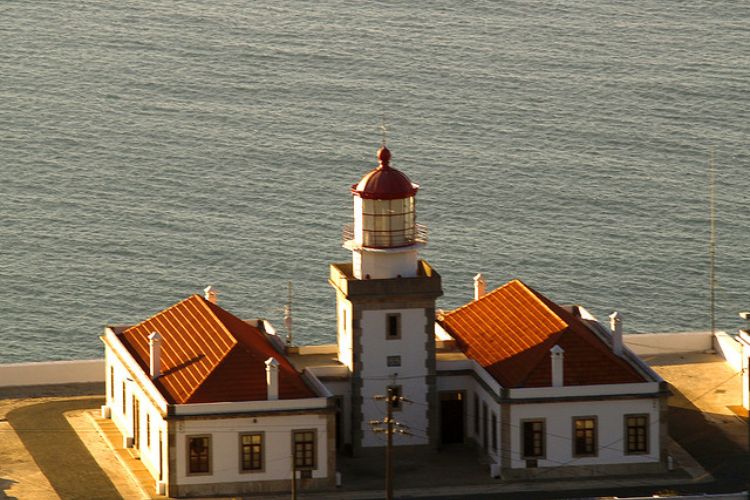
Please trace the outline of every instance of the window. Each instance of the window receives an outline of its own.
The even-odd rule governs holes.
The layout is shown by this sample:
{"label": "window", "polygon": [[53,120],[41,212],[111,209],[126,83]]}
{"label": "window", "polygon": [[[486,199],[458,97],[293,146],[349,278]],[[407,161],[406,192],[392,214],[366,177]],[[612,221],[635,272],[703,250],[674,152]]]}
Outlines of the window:
{"label": "window", "polygon": [[491,416],[491,449],[496,452],[498,448],[497,431],[497,415],[493,412]]}
{"label": "window", "polygon": [[387,366],[390,367],[400,367],[401,365],[401,356],[395,355],[393,356],[387,356]]}
{"label": "window", "polygon": [[486,450],[488,447],[488,409],[487,404],[483,401],[482,408],[482,438],[483,448]]}
{"label": "window", "polygon": [[114,400],[115,394],[115,390],[114,381],[115,383],[114,374],[114,367],[110,366],[110,397],[113,401]]}
{"label": "window", "polygon": [[342,315],[342,319],[341,330],[344,334],[347,330],[347,312],[345,308],[342,308],[341,311]]}
{"label": "window", "polygon": [[545,454],[545,439],[544,435],[545,431],[545,424],[543,420],[535,420],[531,421],[522,421],[522,430],[523,458],[542,458]]}
{"label": "window", "polygon": [[365,246],[382,247],[402,246],[412,243],[415,239],[415,201],[413,196],[405,199],[383,200],[364,199],[362,205],[362,214],[363,242]]}
{"label": "window", "polygon": [[146,431],[145,429],[146,435],[146,446],[150,448],[151,444],[150,443],[151,430],[150,421],[150,415],[147,411],[146,414]]}
{"label": "window", "polygon": [[210,474],[210,436],[190,436],[187,438],[188,444],[188,474]]}
{"label": "window", "polygon": [[393,339],[400,339],[401,337],[400,323],[401,315],[399,314],[387,314],[386,319],[386,339],[390,340]]}
{"label": "window", "polygon": [[391,396],[391,400],[390,403],[393,411],[400,411],[402,407],[402,387],[399,385],[392,385],[387,388]]}
{"label": "window", "polygon": [[293,431],[294,466],[297,470],[304,469],[315,469],[315,450],[316,446],[315,439],[315,430],[303,430],[301,431]]}
{"label": "window", "polygon": [[241,456],[241,471],[263,471],[263,435],[260,433],[255,433],[253,434],[244,434],[240,436]]}
{"label": "window", "polygon": [[474,394],[474,431],[475,435],[479,436],[479,411],[480,413],[479,399],[477,394]]}
{"label": "window", "polygon": [[126,413],[126,384],[124,380],[122,383],[122,411],[123,417]]}
{"label": "window", "polygon": [[574,456],[596,456],[597,452],[597,440],[596,417],[587,417],[583,418],[573,418],[574,438],[574,448],[573,452]]}
{"label": "window", "polygon": [[649,415],[625,415],[626,432],[625,441],[626,448],[625,450],[626,454],[643,454],[648,453],[648,439]]}

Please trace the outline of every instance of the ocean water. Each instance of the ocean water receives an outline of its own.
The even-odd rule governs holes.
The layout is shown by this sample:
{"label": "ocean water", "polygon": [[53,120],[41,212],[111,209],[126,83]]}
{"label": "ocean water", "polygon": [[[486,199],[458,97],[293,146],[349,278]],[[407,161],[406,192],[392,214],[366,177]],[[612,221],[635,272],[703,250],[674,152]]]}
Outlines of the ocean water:
{"label": "ocean water", "polygon": [[105,324],[138,322],[210,284],[220,290],[219,303],[241,317],[267,317],[280,326],[287,281],[293,281],[295,335],[301,344],[335,340],[334,294],[327,283],[327,264],[351,258],[341,246],[341,227],[352,219],[349,187],[374,166],[383,118],[394,164],[422,186],[418,196],[418,220],[429,227],[431,241],[423,254],[443,276],[445,294],[438,306],[448,310],[470,300],[473,274],[484,272],[491,288],[518,277],[559,303],[580,303],[602,318],[616,309],[623,313],[626,332],[708,329],[708,161],[711,148],[716,149],[718,225],[718,326],[731,332],[743,324],[736,312],[750,308],[748,169],[750,70],[750,2],[724,0],[708,1],[645,0],[417,2],[187,1],[3,0],[0,11],[0,362],[99,357],[103,350],[98,338]]}

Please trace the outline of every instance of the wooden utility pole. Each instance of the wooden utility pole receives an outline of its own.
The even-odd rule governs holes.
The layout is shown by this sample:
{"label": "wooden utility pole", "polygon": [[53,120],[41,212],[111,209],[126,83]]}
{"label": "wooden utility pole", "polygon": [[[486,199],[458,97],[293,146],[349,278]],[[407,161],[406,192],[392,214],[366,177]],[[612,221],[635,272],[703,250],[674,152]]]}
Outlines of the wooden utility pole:
{"label": "wooden utility pole", "polygon": [[393,436],[393,410],[394,396],[392,387],[387,387],[387,403],[386,432],[387,436],[386,453],[386,500],[393,500],[393,462],[392,458]]}
{"label": "wooden utility pole", "polygon": [[297,481],[296,458],[296,449],[293,443],[292,454],[292,472],[291,495],[291,500],[297,500]]}
{"label": "wooden utility pole", "polygon": [[[394,496],[394,481],[393,438],[394,433],[411,436],[412,434],[408,431],[408,427],[394,420],[393,415],[394,405],[404,402],[411,403],[411,401],[397,394],[391,385],[387,389],[387,396],[377,395],[372,399],[386,401],[386,417],[382,420],[372,420],[368,422],[372,426],[373,433],[386,433],[385,480],[386,500],[393,500]],[[376,426],[385,425],[385,428]]]}

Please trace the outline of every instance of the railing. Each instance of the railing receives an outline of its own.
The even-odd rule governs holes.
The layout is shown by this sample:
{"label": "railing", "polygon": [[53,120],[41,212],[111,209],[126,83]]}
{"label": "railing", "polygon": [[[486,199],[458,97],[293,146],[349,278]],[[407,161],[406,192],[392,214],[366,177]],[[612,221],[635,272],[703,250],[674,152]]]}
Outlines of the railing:
{"label": "railing", "polygon": [[[427,243],[428,239],[428,231],[427,226],[420,224],[416,224],[415,226],[407,228],[395,230],[363,230],[363,237],[362,246],[373,248],[392,248],[406,246],[416,243]],[[345,243],[355,239],[354,224],[350,223],[343,227],[342,236]]]}

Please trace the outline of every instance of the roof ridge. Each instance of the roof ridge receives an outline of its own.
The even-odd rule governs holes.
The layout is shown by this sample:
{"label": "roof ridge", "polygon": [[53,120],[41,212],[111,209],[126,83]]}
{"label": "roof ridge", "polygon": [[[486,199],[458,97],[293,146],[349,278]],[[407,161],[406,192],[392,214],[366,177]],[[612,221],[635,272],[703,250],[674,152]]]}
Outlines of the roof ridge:
{"label": "roof ridge", "polygon": [[472,300],[448,312],[443,314],[443,318],[453,314],[466,308],[472,305],[477,302],[497,293],[498,291],[507,287],[512,283],[516,281],[521,282],[517,279],[514,279],[506,283],[485,294],[477,300]]}
{"label": "roof ridge", "polygon": [[533,288],[528,285],[518,278],[515,278],[485,294],[477,300],[473,300],[447,313],[444,313],[443,318],[444,318],[487,298],[512,285],[517,284],[530,292],[536,302],[566,325],[566,327],[571,326],[569,322],[565,320],[556,312],[545,303],[545,301],[540,298],[540,294]]}
{"label": "roof ridge", "polygon": [[185,398],[187,402],[209,378],[238,344],[238,340],[227,327],[221,319],[217,316],[209,305],[206,299],[197,294],[194,294],[184,300],[189,300],[195,297],[203,310],[207,311],[211,318],[215,320],[220,327],[227,335],[231,339],[232,343],[231,347],[224,352],[222,356],[218,357],[217,361],[206,374],[199,383],[195,385]]}
{"label": "roof ridge", "polygon": [[122,331],[122,335],[133,330],[163,314],[174,309],[183,304],[191,300],[194,296],[198,296],[197,294],[193,294],[189,296],[170,306],[155,313],[144,320],[138,322]]}

